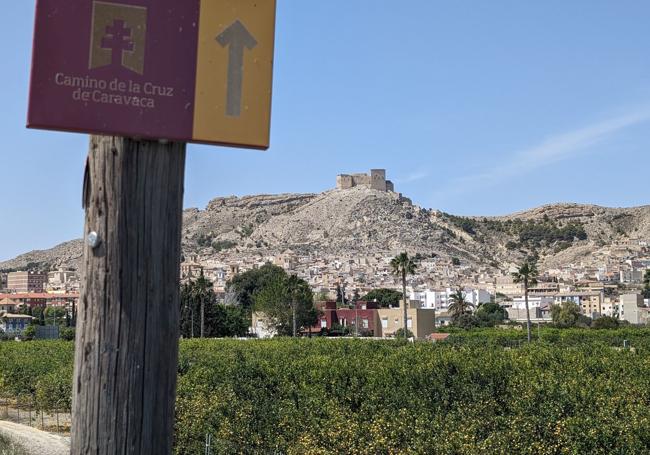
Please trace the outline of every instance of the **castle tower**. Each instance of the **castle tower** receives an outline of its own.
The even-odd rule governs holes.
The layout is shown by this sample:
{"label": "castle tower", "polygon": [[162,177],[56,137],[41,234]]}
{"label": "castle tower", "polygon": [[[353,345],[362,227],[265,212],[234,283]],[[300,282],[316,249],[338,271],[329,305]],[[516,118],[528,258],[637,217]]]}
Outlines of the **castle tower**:
{"label": "castle tower", "polygon": [[349,189],[353,187],[353,180],[352,176],[344,174],[342,174],[337,176],[337,183],[336,188],[339,189]]}
{"label": "castle tower", "polygon": [[371,188],[377,190],[383,191],[387,191],[386,178],[386,173],[385,169],[371,169]]}

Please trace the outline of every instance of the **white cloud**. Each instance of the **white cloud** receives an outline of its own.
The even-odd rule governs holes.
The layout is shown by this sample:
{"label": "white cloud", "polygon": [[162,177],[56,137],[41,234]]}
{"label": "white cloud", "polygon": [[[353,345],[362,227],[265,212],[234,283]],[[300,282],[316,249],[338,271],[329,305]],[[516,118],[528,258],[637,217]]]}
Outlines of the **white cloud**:
{"label": "white cloud", "polygon": [[393,179],[395,183],[400,184],[406,184],[418,181],[426,178],[429,176],[429,172],[425,171],[416,171],[409,174],[405,177],[397,179]]}
{"label": "white cloud", "polygon": [[445,196],[469,192],[498,184],[509,178],[526,175],[539,168],[560,162],[574,157],[582,153],[587,149],[626,128],[639,124],[650,121],[650,108],[610,119],[572,131],[552,136],[537,145],[525,150],[512,153],[509,159],[501,160],[499,164],[482,172],[452,180],[446,188],[436,192],[435,197],[439,199]]}

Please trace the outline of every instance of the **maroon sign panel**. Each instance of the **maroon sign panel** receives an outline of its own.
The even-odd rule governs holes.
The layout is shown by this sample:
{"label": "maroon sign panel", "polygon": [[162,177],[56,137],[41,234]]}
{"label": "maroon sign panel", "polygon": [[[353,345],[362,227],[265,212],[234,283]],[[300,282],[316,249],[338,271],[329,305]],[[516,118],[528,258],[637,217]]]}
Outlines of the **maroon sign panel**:
{"label": "maroon sign panel", "polygon": [[199,8],[199,0],[121,0],[114,2],[91,0],[38,0],[37,6],[28,121],[28,127],[159,139],[188,140],[192,138],[195,93]]}

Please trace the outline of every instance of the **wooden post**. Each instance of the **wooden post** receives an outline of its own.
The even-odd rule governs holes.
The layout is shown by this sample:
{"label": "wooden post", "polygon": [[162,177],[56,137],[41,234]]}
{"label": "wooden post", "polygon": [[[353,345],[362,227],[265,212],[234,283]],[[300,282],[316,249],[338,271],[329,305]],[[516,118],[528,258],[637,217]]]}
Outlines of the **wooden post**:
{"label": "wooden post", "polygon": [[93,248],[85,242],[75,353],[73,398],[72,455],[154,454],[166,455],[172,452],[179,329],[179,275],[185,147],[183,143],[162,143],[115,137],[92,136],[84,184],[85,234],[95,231],[100,242]]}

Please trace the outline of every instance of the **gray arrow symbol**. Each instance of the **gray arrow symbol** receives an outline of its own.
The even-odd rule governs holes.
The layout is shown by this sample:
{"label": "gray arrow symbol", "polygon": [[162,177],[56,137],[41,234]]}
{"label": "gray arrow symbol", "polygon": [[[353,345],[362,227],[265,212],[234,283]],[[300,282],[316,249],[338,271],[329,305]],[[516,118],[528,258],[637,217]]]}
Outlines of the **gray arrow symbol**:
{"label": "gray arrow symbol", "polygon": [[229,46],[229,58],[228,71],[227,92],[226,115],[235,117],[239,117],[241,113],[241,105],[243,81],[244,60],[243,60],[245,48],[252,50],[257,44],[256,40],[239,20],[237,20],[223,31],[216,39],[219,44],[223,47]]}

